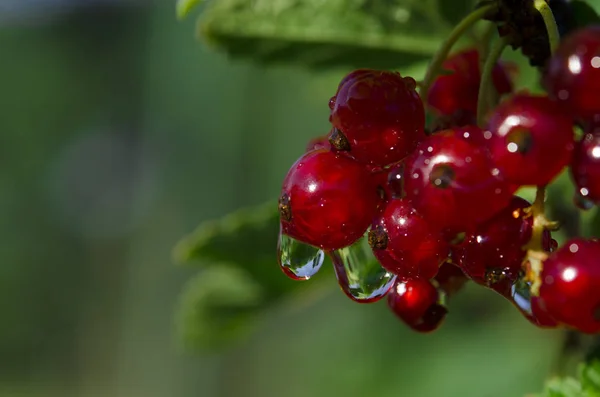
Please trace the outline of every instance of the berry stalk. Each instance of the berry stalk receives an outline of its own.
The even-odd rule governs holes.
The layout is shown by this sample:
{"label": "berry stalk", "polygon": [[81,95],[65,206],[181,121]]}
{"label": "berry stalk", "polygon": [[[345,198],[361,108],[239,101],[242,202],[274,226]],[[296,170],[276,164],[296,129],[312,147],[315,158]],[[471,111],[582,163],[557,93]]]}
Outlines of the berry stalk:
{"label": "berry stalk", "polygon": [[497,6],[492,4],[478,8],[468,15],[453,29],[448,38],[434,56],[423,80],[420,93],[422,98],[427,98],[428,91],[432,83],[439,73],[444,61],[448,56],[452,48],[462,35],[477,22],[483,19],[488,13],[492,12]]}
{"label": "berry stalk", "polygon": [[484,119],[488,108],[486,105],[490,97],[490,93],[489,91],[494,89],[494,85],[492,79],[492,75],[493,69],[497,63],[509,42],[507,38],[501,38],[491,47],[489,53],[486,58],[482,71],[478,97],[477,112],[477,122],[478,126],[483,127],[484,125]]}
{"label": "berry stalk", "polygon": [[551,54],[553,54],[558,45],[560,41],[560,36],[555,18],[551,9],[547,2],[544,0],[534,0],[534,5],[542,17],[547,31],[549,42]]}

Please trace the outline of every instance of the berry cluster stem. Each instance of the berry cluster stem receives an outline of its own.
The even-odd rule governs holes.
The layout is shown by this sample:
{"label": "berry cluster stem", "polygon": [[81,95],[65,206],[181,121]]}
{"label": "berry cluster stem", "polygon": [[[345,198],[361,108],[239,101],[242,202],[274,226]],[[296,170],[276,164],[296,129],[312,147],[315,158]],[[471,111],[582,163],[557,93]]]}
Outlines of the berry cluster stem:
{"label": "berry cluster stem", "polygon": [[459,24],[454,27],[448,38],[439,49],[434,56],[428,69],[421,85],[421,97],[426,100],[428,91],[432,83],[441,70],[443,62],[448,56],[454,45],[466,31],[483,18],[497,6],[492,4],[481,7],[475,10],[464,18]]}
{"label": "berry cluster stem", "polygon": [[477,124],[483,128],[485,115],[489,109],[486,105],[488,104],[491,95],[490,91],[494,89],[494,86],[492,76],[494,67],[500,58],[504,50],[509,43],[508,39],[503,37],[492,45],[484,63],[481,75],[481,79],[478,96],[477,113]]}
{"label": "berry cluster stem", "polygon": [[556,49],[558,45],[560,40],[560,36],[555,18],[551,9],[547,2],[544,0],[534,0],[534,5],[542,17],[547,31],[550,47],[551,54]]}
{"label": "berry cluster stem", "polygon": [[533,219],[533,227],[531,240],[524,248],[527,250],[526,259],[527,264],[526,275],[527,280],[531,282],[531,293],[536,297],[539,293],[539,288],[541,284],[541,273],[543,269],[543,262],[547,257],[546,251],[544,250],[543,241],[544,230],[547,228],[555,228],[555,223],[549,221],[545,215],[545,208],[546,186],[538,186],[534,202],[530,208],[530,214]]}

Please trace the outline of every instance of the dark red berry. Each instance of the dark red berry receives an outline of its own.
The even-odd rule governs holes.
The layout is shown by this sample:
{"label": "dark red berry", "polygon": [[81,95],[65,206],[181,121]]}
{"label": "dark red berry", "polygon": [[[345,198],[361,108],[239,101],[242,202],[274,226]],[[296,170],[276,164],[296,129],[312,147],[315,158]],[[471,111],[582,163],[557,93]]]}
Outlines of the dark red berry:
{"label": "dark red berry", "polygon": [[404,185],[403,181],[404,175],[404,165],[405,164],[401,163],[397,165],[390,168],[386,173],[386,181],[385,188],[387,193],[390,198],[394,198],[398,199],[404,197]]}
{"label": "dark red berry", "polygon": [[459,267],[455,265],[448,261],[443,263],[434,279],[438,284],[440,289],[444,291],[449,297],[454,295],[461,290],[464,285],[468,280],[468,279]]}
{"label": "dark red berry", "polygon": [[420,216],[409,201],[398,199],[391,199],[383,210],[374,220],[369,235],[369,242],[375,255],[385,269],[401,277],[421,277],[427,279],[433,278],[437,274],[439,267],[449,254],[449,247],[437,230],[431,228],[426,220]]}
{"label": "dark red berry", "polygon": [[285,234],[305,243],[328,250],[334,250],[350,245],[363,235],[374,217],[380,200],[373,177],[363,165],[324,149],[304,154],[290,169],[284,181],[279,203],[282,229]]}
{"label": "dark red berry", "polygon": [[[481,72],[480,73],[479,52],[475,49],[467,49],[451,56],[443,62],[443,69],[449,73],[438,76],[429,89],[427,103],[441,115],[451,115],[459,113],[476,115]],[[501,63],[497,63],[492,72],[492,79],[497,92],[501,95],[512,92],[512,83],[509,75]],[[471,124],[467,122],[462,125]]]}
{"label": "dark red berry", "polygon": [[576,145],[570,167],[571,175],[576,185],[578,193],[583,199],[596,203],[600,201],[600,135],[586,134]]}
{"label": "dark red berry", "polygon": [[402,281],[397,281],[388,294],[388,305],[394,314],[407,324],[411,328],[419,332],[431,332],[439,327],[447,314],[447,310],[440,302],[440,297],[438,291],[434,285],[428,280],[419,278]]}
{"label": "dark red berry", "polygon": [[512,183],[522,185],[544,185],[550,182],[569,163],[574,144],[573,121],[563,110],[561,105],[544,96],[536,96],[519,94],[500,104],[493,113],[488,124],[488,128],[492,134],[490,145],[493,159],[506,180]]}
{"label": "dark red berry", "polygon": [[316,137],[310,140],[307,145],[306,148],[306,152],[309,152],[314,150],[325,149],[329,150],[330,148],[330,144],[328,135],[324,135],[322,136]]}
{"label": "dark red berry", "polygon": [[541,328],[556,328],[560,324],[555,320],[546,312],[542,306],[540,306],[541,302],[539,297],[532,296],[530,300],[531,308],[531,314],[527,315],[526,318],[535,325]]}
{"label": "dark red berry", "polygon": [[584,122],[592,121],[600,116],[600,74],[600,26],[594,25],[575,31],[562,40],[554,55],[549,62],[543,80],[543,84],[548,93],[573,115],[578,120]]}
{"label": "dark red berry", "polygon": [[476,114],[471,111],[461,109],[449,115],[441,115],[432,122],[429,127],[428,132],[433,133],[443,130],[472,125],[476,125]]}
{"label": "dark red berry", "polygon": [[530,207],[530,203],[523,199],[515,196],[507,207],[487,221],[479,225],[474,232],[467,234],[463,242],[453,248],[453,258],[456,264],[462,269],[464,273],[477,283],[494,289],[503,295],[509,290],[520,274],[525,253],[522,247],[530,241],[532,234],[532,217],[527,215],[524,210]]}
{"label": "dark red berry", "polygon": [[543,270],[541,274],[541,286],[539,291],[540,305],[552,318],[561,323],[587,333],[595,333],[600,331],[600,240],[586,240],[579,238],[574,238],[567,242],[543,262]]}
{"label": "dark red berry", "polygon": [[405,162],[405,175],[404,186],[407,199],[411,199],[415,207],[431,224],[441,228],[449,229],[453,232],[467,230],[488,219],[510,202],[514,188],[502,180],[500,174],[491,160],[488,151],[476,142],[464,138],[463,132],[459,129],[442,131],[429,137],[420,144],[418,148]]}
{"label": "dark red berry", "polygon": [[361,163],[383,166],[400,161],[410,153],[424,135],[425,116],[422,101],[417,93],[414,79],[402,76],[395,72],[370,70],[360,70],[352,73],[344,78],[339,86],[332,109],[330,119],[333,125],[337,129],[331,138],[332,146],[344,152]]}

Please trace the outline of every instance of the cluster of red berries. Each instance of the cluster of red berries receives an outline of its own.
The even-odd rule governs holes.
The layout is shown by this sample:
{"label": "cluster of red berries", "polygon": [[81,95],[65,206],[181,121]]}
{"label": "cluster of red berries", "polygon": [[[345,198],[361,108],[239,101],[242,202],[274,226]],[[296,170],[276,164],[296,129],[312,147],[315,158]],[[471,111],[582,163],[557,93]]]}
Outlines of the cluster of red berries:
{"label": "cluster of red berries", "polygon": [[[443,122],[436,128],[425,129],[425,108],[414,79],[391,71],[357,70],[344,77],[329,103],[332,128],[328,135],[309,142],[306,153],[288,170],[279,200],[281,265],[289,276],[306,280],[319,269],[325,252],[338,262],[342,259],[353,263],[335,270],[345,292],[356,301],[371,302],[387,295],[390,308],[413,329],[423,332],[435,330],[446,316],[446,298],[456,293],[467,279],[492,289],[511,300],[531,322],[541,327],[568,326],[587,332],[600,332],[600,241],[575,239],[558,248],[545,224],[537,224],[532,204],[514,193],[523,186],[546,186],[569,164],[576,188],[586,202],[600,203],[600,31],[600,27],[589,27],[567,36],[548,63],[542,82],[549,95],[514,94],[509,69],[498,62],[491,78],[498,94],[506,96],[489,114],[485,126],[474,126],[480,81],[478,51],[470,49],[451,56],[442,66],[453,73],[438,77],[427,92],[426,104]],[[541,259],[543,269],[532,276],[527,265],[531,255]],[[584,138],[575,140],[574,125],[584,128]],[[361,248],[360,258],[347,253]],[[353,288],[373,293],[349,293]],[[370,254],[378,265],[367,264]],[[358,260],[366,261],[363,270]]]}

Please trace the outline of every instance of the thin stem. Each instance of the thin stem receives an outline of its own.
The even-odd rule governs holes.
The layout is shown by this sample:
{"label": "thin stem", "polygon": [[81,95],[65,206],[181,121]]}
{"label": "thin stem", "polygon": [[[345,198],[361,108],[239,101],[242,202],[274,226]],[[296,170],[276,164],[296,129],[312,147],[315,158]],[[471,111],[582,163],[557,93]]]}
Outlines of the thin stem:
{"label": "thin stem", "polygon": [[481,76],[481,79],[478,96],[477,117],[477,122],[479,126],[483,126],[484,122],[484,118],[488,109],[486,105],[489,97],[489,90],[494,89],[492,77],[493,68],[501,57],[503,51],[508,44],[508,38],[501,38],[490,48],[490,52],[487,57],[484,64]]}
{"label": "thin stem", "polygon": [[547,2],[544,0],[534,0],[534,5],[542,17],[544,21],[546,28],[550,46],[551,53],[555,53],[554,52],[558,45],[560,40],[560,36],[555,18],[551,9]]}
{"label": "thin stem", "polygon": [[428,91],[430,86],[439,73],[444,61],[448,56],[453,46],[465,32],[477,22],[481,20],[487,14],[496,7],[494,4],[481,7],[475,10],[464,18],[459,24],[454,27],[448,38],[438,50],[434,56],[430,65],[427,71],[421,87],[421,97],[426,100]]}
{"label": "thin stem", "polygon": [[547,254],[544,249],[543,240],[544,230],[548,227],[553,226],[553,223],[548,221],[545,215],[545,208],[546,186],[538,186],[534,202],[530,208],[530,214],[533,219],[533,225],[532,236],[528,244],[524,247],[527,251],[526,260],[527,258],[527,268],[526,277],[531,283],[531,292],[533,296],[538,296],[541,283],[541,273],[543,269],[543,262],[546,258]]}

